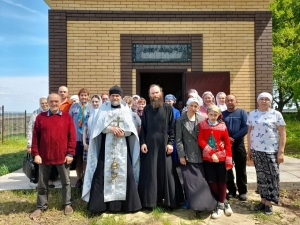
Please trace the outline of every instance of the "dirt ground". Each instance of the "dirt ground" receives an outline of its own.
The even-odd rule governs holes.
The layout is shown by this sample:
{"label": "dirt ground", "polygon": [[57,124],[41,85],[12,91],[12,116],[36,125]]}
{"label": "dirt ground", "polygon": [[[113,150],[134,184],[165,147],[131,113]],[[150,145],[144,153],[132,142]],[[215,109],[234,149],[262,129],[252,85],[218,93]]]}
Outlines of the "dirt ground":
{"label": "dirt ground", "polygon": [[242,225],[262,224],[267,225],[279,224],[281,225],[300,224],[300,190],[282,190],[280,204],[273,206],[274,210],[274,214],[269,216],[253,211],[254,205],[258,203],[259,199],[259,195],[255,193],[255,190],[249,190],[248,197],[248,201],[242,202],[237,199],[233,199],[230,201],[234,214],[229,217],[224,216],[220,219],[216,220],[212,220],[209,213],[203,213],[197,216],[193,210],[176,209],[171,211],[167,211],[153,210],[154,211],[144,210],[130,214],[121,213],[117,214],[109,213],[105,213],[101,215],[91,215],[86,210],[86,203],[80,199],[80,194],[72,190],[74,199],[73,203],[74,213],[70,216],[64,216],[60,204],[61,200],[60,198],[61,194],[59,190],[55,190],[49,194],[49,209],[39,218],[33,221],[29,219],[30,212],[34,210],[35,206],[36,195],[35,191],[16,194],[12,192],[0,192],[0,224],[10,225],[13,224],[89,224],[114,225],[122,225],[126,224],[145,225],[172,225],[203,224],[218,225],[216,224],[229,225],[237,224]]}

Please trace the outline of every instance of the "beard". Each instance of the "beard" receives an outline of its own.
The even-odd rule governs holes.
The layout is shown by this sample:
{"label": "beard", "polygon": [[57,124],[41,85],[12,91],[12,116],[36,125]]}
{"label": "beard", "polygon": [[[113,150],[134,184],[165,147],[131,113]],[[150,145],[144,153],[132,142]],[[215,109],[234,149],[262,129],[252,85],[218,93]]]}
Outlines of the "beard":
{"label": "beard", "polygon": [[113,106],[117,106],[121,104],[120,103],[119,101],[111,101],[111,103]]}
{"label": "beard", "polygon": [[162,93],[160,96],[156,98],[156,97],[153,98],[149,96],[150,98],[150,102],[153,108],[158,108],[163,106],[164,100],[162,96]]}

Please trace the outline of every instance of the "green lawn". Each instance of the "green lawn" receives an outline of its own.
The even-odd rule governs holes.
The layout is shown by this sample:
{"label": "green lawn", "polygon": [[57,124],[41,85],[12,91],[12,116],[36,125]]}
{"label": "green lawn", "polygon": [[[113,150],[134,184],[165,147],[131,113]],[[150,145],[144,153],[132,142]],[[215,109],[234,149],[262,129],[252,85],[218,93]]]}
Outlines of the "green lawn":
{"label": "green lawn", "polygon": [[300,141],[299,143],[300,136],[300,120],[298,119],[296,119],[295,114],[288,114],[284,116],[286,124],[287,141],[286,142],[285,153],[288,157],[289,156],[300,159]]}
{"label": "green lawn", "polygon": [[21,168],[22,166],[22,160],[26,153],[26,138],[23,136],[14,136],[16,137],[12,137],[6,138],[4,144],[0,143],[0,176],[1,176],[14,171]]}

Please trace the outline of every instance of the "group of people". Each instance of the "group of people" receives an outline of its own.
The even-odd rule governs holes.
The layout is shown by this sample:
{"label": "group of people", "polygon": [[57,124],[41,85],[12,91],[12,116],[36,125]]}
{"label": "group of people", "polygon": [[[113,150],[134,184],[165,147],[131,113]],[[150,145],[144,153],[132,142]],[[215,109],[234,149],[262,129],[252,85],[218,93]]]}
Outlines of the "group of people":
{"label": "group of people", "polygon": [[[162,88],[158,85],[154,84],[149,87],[150,104],[146,105],[146,100],[136,95],[123,97],[123,90],[118,86],[111,87],[108,94],[90,96],[87,88],[79,89],[78,99],[69,100],[67,87],[59,87],[58,94],[54,93],[40,100],[41,108],[34,115],[31,124],[32,135],[27,135],[32,144],[27,146],[39,167],[37,209],[29,216],[33,218],[38,217],[47,207],[48,192],[51,169],[55,166],[61,178],[64,212],[67,216],[73,212],[71,204],[71,190],[69,172],[71,163],[75,159],[77,178],[76,187],[82,188],[82,199],[86,201],[88,210],[94,213],[113,211],[135,212],[143,208],[165,207],[171,209],[181,206],[197,211],[212,211],[211,217],[215,219],[220,218],[223,214],[230,216],[233,212],[227,200],[236,196],[237,190],[241,201],[247,201],[247,182],[246,165],[247,157],[253,159],[257,174],[258,191],[261,196],[261,202],[254,208],[268,214],[272,214],[272,202],[278,203],[279,193],[279,164],[283,162],[285,139],[285,124],[281,114],[271,108],[272,96],[264,91],[257,98],[258,108],[247,115],[246,111],[237,107],[237,96],[221,92],[215,97],[209,90],[200,97],[195,89],[189,90],[186,105],[181,111],[175,109],[176,97],[170,94],[164,97]],[[176,169],[177,162],[180,166],[183,180],[183,188]],[[248,152],[245,148],[244,137],[248,133]],[[232,170],[234,166],[236,171],[235,178]]]}

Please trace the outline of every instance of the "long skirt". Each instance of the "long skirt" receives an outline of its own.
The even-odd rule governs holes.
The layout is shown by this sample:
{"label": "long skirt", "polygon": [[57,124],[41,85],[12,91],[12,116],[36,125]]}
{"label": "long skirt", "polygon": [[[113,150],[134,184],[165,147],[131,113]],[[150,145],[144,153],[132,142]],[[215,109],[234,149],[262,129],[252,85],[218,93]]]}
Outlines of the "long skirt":
{"label": "long skirt", "polygon": [[256,170],[258,191],[260,194],[261,198],[265,198],[268,201],[274,202],[274,203],[278,204],[279,196],[279,166],[277,162],[277,153],[271,153],[253,150],[251,150],[254,164]]}
{"label": "long skirt", "polygon": [[205,178],[204,168],[202,163],[191,163],[187,162],[186,166],[181,165],[181,169],[183,177],[184,182],[184,186],[186,198],[189,203],[191,209],[196,210],[203,211],[207,210],[210,211],[214,209],[216,207],[217,203],[211,192],[210,188]]}

